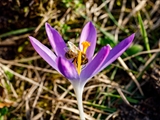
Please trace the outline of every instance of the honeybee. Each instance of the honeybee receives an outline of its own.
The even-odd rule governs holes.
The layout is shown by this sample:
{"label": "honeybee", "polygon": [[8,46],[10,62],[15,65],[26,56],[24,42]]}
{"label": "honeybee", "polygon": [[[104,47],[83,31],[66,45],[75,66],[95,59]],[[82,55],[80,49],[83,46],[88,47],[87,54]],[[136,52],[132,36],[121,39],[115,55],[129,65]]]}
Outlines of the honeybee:
{"label": "honeybee", "polygon": [[[78,58],[78,54],[80,50],[77,46],[75,46],[72,42],[68,41],[68,43],[69,49],[66,51],[65,56],[67,59],[73,59],[72,63],[73,62],[76,66],[77,64]],[[84,65],[88,63],[88,59],[86,55],[87,54],[82,53],[81,60],[81,65]]]}

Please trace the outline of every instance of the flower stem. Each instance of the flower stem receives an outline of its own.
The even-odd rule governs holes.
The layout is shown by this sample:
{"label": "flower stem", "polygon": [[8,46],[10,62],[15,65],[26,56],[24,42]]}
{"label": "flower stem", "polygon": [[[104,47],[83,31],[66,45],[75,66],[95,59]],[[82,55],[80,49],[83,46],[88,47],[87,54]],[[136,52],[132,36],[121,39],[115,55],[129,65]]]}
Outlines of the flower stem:
{"label": "flower stem", "polygon": [[82,99],[83,89],[84,87],[83,86],[79,86],[75,85],[74,88],[74,90],[76,95],[78,106],[80,116],[80,120],[85,120],[85,114],[84,116],[83,106]]}

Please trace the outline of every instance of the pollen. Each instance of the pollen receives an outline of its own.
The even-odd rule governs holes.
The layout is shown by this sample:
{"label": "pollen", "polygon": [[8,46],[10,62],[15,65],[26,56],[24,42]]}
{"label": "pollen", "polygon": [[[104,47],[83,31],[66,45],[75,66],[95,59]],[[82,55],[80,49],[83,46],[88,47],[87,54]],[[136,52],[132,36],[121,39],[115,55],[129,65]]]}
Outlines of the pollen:
{"label": "pollen", "polygon": [[77,67],[77,71],[79,75],[80,75],[82,67],[81,65],[82,61],[82,53],[85,54],[86,54],[87,49],[90,45],[91,44],[87,41],[85,41],[81,43],[83,47],[83,50],[81,52],[80,50],[78,54]]}

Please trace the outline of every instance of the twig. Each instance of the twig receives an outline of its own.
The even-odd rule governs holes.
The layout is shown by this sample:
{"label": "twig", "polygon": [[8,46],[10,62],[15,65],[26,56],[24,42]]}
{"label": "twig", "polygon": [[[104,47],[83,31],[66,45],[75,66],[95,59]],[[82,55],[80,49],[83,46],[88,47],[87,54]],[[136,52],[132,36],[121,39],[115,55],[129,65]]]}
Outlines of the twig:
{"label": "twig", "polygon": [[[34,81],[33,80],[19,74],[15,72],[6,66],[0,63],[0,66],[4,71],[8,71],[18,77],[22,79],[21,80],[27,81],[28,82],[37,86],[40,86],[40,84]],[[43,86],[42,88],[47,91],[54,95],[55,95],[54,92]]]}
{"label": "twig", "polygon": [[128,57],[123,59],[123,61],[126,61],[140,55],[151,53],[156,53],[160,52],[160,49],[153,49],[149,51],[143,51]]}
{"label": "twig", "polygon": [[[39,71],[43,71],[44,72],[57,74],[59,72],[56,71],[43,68],[35,66],[28,65],[19,63],[16,62],[19,60],[10,61],[4,60],[0,58],[0,62],[4,64],[12,65],[26,68],[30,69],[34,69]],[[28,60],[28,61],[31,59],[27,59],[24,61]],[[21,61],[20,59],[19,61]],[[39,58],[39,57],[38,56],[38,58]],[[35,59],[35,58],[34,57],[34,59]]]}
{"label": "twig", "polygon": [[127,72],[129,76],[130,76],[137,86],[142,96],[143,95],[144,95],[140,85],[137,80],[136,77],[131,73],[133,72],[127,71],[130,69],[128,67],[122,59],[123,58],[119,57],[118,60],[120,63],[124,68]]}
{"label": "twig", "polygon": [[145,5],[147,1],[148,0],[143,0],[131,11],[133,12],[129,12],[131,13],[123,20],[122,25],[122,26],[126,25],[131,17],[138,11],[142,9]]}

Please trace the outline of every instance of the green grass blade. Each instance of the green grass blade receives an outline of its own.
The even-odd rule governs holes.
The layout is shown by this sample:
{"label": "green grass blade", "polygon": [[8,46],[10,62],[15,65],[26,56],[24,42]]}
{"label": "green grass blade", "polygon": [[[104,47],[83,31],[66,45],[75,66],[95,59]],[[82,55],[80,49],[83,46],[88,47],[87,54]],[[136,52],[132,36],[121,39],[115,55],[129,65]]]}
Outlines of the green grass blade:
{"label": "green grass blade", "polygon": [[101,110],[105,110],[104,111],[112,113],[116,111],[116,108],[110,108],[106,106],[93,103],[89,102],[86,102],[85,104],[99,109]]}
{"label": "green grass blade", "polygon": [[[139,11],[137,15],[138,19],[138,20],[140,27],[141,34],[143,38],[145,45],[145,46],[148,52],[149,50],[150,52],[150,47],[148,38],[147,33],[144,26],[142,18],[140,13]],[[150,58],[151,56],[151,54],[149,53]]]}
{"label": "green grass blade", "polygon": [[36,28],[32,27],[30,28],[26,28],[15,30],[13,30],[11,31],[0,35],[0,38],[8,37],[8,36],[21,34],[24,33],[31,31],[35,29]]}
{"label": "green grass blade", "polygon": [[[120,95],[109,93],[101,93],[107,96],[117,98],[122,99]],[[129,102],[131,103],[135,103],[135,104],[139,102],[139,101],[130,97],[126,97]]]}

